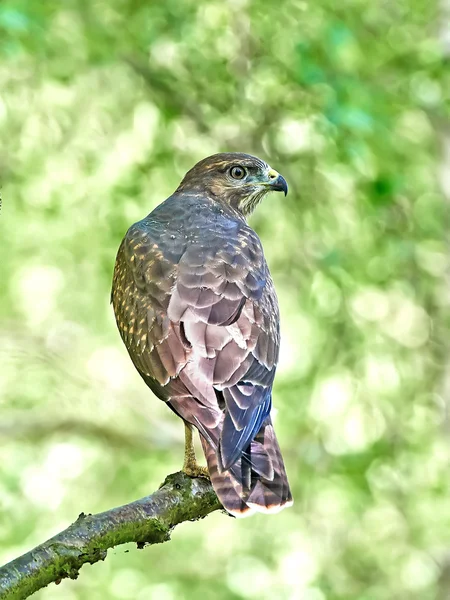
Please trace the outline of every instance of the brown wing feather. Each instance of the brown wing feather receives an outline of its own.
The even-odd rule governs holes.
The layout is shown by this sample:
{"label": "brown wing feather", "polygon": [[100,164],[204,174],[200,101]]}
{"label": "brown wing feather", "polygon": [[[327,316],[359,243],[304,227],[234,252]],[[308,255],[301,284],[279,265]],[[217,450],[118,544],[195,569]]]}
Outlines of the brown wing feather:
{"label": "brown wing feather", "polygon": [[146,234],[137,229],[131,228],[120,247],[117,256],[113,280],[112,301],[119,331],[134,364],[143,377],[150,377],[164,387],[186,362],[186,349],[182,342],[179,327],[170,321],[167,315],[167,308],[170,297],[170,290],[176,280],[177,266],[165,259],[158,247]]}

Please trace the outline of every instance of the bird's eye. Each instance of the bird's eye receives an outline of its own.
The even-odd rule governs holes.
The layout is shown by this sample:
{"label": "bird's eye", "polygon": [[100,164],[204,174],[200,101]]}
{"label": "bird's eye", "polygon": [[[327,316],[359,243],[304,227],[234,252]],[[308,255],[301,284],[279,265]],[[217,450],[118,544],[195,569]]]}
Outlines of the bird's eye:
{"label": "bird's eye", "polygon": [[235,179],[239,179],[237,180],[243,179],[246,174],[246,171],[244,167],[240,166],[233,166],[230,170],[230,175]]}

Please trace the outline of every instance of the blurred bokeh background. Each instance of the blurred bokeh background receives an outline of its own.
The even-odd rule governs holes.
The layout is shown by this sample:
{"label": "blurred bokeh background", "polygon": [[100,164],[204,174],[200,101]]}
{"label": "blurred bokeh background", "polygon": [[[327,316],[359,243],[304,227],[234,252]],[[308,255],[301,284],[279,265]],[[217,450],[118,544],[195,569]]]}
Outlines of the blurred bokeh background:
{"label": "blurred bokeh background", "polygon": [[234,0],[142,2],[135,0],[2,1],[0,5],[0,245],[0,563],[6,562],[67,526],[81,511],[96,512],[136,499],[156,489],[166,475],[181,468],[184,430],[179,420],[151,394],[133,368],[116,330],[108,298],[115,253],[127,228],[170,194],[194,162],[216,151],[239,150],[259,155],[282,173],[291,185],[289,197],[269,196],[250,221],[262,238],[281,304],[283,344],[275,390],[276,426],[295,495],[295,506],[277,516],[236,521],[217,512],[201,522],[177,527],[170,543],[139,551],[133,546],[112,550],[104,563],[82,569],[79,579],[45,589],[34,596],[41,600],[196,600],[274,599],[279,600],[447,600],[450,596],[450,383],[447,203],[450,198],[449,68],[450,44],[450,6],[427,0],[378,1],[354,0]]}

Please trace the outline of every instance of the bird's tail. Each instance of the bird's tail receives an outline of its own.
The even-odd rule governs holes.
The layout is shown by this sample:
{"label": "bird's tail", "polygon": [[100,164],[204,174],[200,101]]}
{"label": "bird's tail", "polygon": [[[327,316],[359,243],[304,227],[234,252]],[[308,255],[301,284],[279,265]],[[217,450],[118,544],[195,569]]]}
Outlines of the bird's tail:
{"label": "bird's tail", "polygon": [[237,517],[245,517],[255,512],[270,513],[275,513],[292,504],[292,498],[283,460],[270,417],[264,423],[259,432],[238,461],[229,470],[223,470],[219,463],[219,454],[216,448],[201,435],[201,439],[212,483],[218,497],[227,511]]}

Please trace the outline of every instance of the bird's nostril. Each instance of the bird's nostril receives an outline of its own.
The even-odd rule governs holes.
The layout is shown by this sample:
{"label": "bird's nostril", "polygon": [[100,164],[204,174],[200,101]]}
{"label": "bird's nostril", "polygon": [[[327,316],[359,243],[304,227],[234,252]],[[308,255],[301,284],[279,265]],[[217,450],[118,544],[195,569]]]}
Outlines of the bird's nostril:
{"label": "bird's nostril", "polygon": [[268,173],[269,178],[272,180],[277,178],[278,176],[278,172],[274,171],[276,170],[271,169]]}

